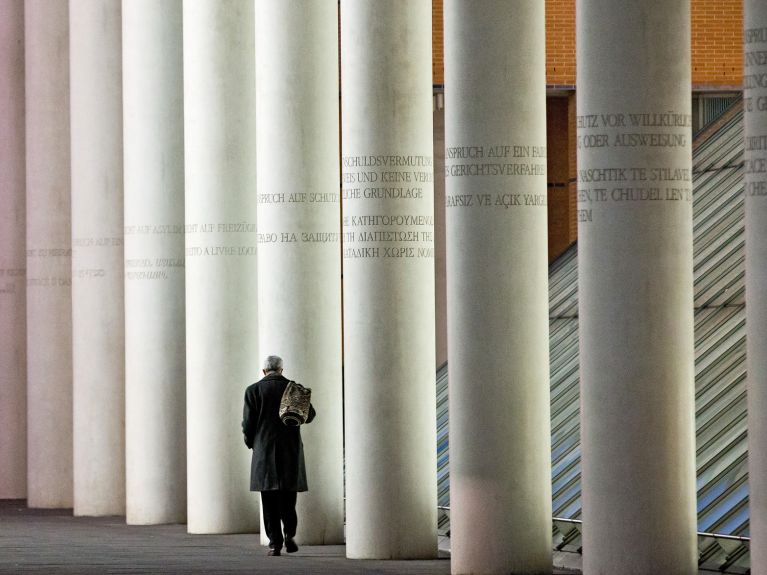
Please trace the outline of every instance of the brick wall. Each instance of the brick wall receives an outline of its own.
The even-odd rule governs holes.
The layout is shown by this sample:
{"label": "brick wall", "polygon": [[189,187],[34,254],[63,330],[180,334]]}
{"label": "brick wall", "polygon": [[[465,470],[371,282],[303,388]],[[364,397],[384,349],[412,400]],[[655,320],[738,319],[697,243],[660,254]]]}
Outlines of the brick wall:
{"label": "brick wall", "polygon": [[546,0],[545,4],[546,16],[546,41],[547,61],[546,68],[547,84],[552,85],[574,85],[576,76],[575,35],[575,0]]}
{"label": "brick wall", "polygon": [[433,0],[432,5],[433,58],[433,83],[437,85],[444,85],[444,47],[443,40],[444,36],[443,13],[443,0]]}
{"label": "brick wall", "polygon": [[697,86],[738,86],[742,85],[743,63],[743,45],[742,41],[743,19],[743,0],[692,0],[692,52],[693,84]]}
{"label": "brick wall", "polygon": [[[712,87],[739,86],[742,82],[742,35],[743,17],[742,8],[743,0],[692,0],[691,6],[692,30],[692,51],[693,85],[700,87]],[[546,0],[546,14],[547,84],[552,85],[574,85],[576,76],[575,65],[575,0]],[[433,60],[434,84],[444,84],[443,43],[443,0],[433,0],[433,21],[434,43]]]}

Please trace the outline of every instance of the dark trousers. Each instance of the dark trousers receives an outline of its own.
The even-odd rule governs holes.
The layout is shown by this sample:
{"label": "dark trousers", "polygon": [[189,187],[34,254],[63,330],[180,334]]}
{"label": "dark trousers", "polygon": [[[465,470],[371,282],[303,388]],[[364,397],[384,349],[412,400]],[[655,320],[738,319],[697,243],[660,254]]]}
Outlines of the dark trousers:
{"label": "dark trousers", "polygon": [[275,491],[261,491],[261,497],[263,514],[266,533],[275,549],[281,549],[284,542],[282,526],[284,526],[284,538],[294,538],[297,527],[297,517],[295,508],[298,494],[294,491],[273,490]]}

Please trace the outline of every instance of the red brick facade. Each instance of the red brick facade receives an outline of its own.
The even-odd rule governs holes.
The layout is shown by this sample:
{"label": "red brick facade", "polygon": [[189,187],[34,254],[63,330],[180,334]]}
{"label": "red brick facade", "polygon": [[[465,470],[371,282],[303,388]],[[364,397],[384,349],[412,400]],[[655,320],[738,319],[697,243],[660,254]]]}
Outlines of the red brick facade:
{"label": "red brick facade", "polygon": [[[740,86],[742,82],[742,37],[743,15],[742,0],[691,0],[692,33],[692,51],[693,83],[695,87],[710,88]],[[575,64],[575,0],[546,0],[546,17],[547,81],[548,85],[570,86],[575,84],[576,73]],[[434,39],[433,64],[434,84],[444,84],[443,37],[443,0],[433,0],[433,27]]]}

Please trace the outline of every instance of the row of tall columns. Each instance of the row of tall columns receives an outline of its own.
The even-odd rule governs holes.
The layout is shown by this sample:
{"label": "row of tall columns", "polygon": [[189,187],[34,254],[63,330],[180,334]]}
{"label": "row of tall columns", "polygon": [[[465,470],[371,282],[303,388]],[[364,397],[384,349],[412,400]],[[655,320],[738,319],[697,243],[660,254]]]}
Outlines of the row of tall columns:
{"label": "row of tall columns", "polygon": [[73,506],[72,364],[71,229],[70,178],[69,18],[68,3],[43,0],[28,0],[25,4],[26,83],[27,249],[27,388],[28,438],[27,499],[29,507],[68,508]]}
{"label": "row of tall columns", "polygon": [[427,0],[342,0],[342,126],[344,311],[347,555],[351,558],[428,558],[436,556],[436,450],[434,258],[434,238],[431,43],[431,2]]}
{"label": "row of tall columns", "polygon": [[249,492],[250,452],[243,446],[240,426],[245,386],[259,377],[257,239],[254,5],[253,0],[202,0],[184,3],[183,24],[185,162],[186,200],[186,291],[188,531],[194,533],[258,532],[258,499]]}
{"label": "row of tall columns", "polygon": [[25,315],[26,290],[25,219],[25,128],[24,76],[25,72],[24,49],[24,0],[0,0],[0,498],[24,498],[26,494],[26,338]]}
{"label": "row of tall columns", "polygon": [[124,206],[125,262],[126,466],[126,517],[129,524],[183,523],[186,518],[186,450],[184,206],[184,142],[182,0],[130,0],[123,2],[123,78],[125,191]]}
{"label": "row of tall columns", "polygon": [[72,287],[74,515],[100,515],[123,514],[125,510],[125,414],[123,210],[123,174],[121,0],[77,0],[69,3],[70,33],[72,231]]}
{"label": "row of tall columns", "polygon": [[453,574],[550,573],[552,568],[551,534],[551,485],[549,391],[545,51],[544,4],[537,0],[486,2],[479,6],[460,0],[445,1],[446,196],[448,336],[450,399],[451,565]]}
{"label": "row of tall columns", "polygon": [[298,496],[298,540],[306,544],[341,544],[344,540],[343,439],[341,305],[339,123],[338,0],[256,0],[256,95],[258,190],[258,234],[259,349],[262,356],[277,354],[285,358],[288,377],[312,388],[312,402],[318,415],[310,425],[302,427],[309,491]]}
{"label": "row of tall columns", "polygon": [[[130,0],[71,0],[68,15],[58,2],[2,0],[0,4],[0,258],[0,426],[0,498],[25,496],[25,314],[30,328],[29,411],[29,432],[31,448],[58,437],[28,461],[30,505],[67,506],[73,485],[77,515],[121,513],[126,507],[130,523],[184,521],[184,461],[188,462],[189,532],[218,533],[257,530],[257,499],[248,492],[249,457],[238,432],[243,388],[258,375],[261,354],[284,354],[290,376],[312,386],[319,416],[305,431],[311,492],[301,499],[303,541],[337,543],[343,535],[341,426],[337,11],[335,1],[293,3],[259,0],[256,48],[253,1],[185,3]],[[578,0],[579,256],[585,573],[696,573],[689,2]],[[551,567],[545,239],[545,104],[543,70],[543,7],[532,1],[510,7],[498,1],[478,9],[450,0],[446,2],[448,299],[450,340],[453,557],[454,573],[547,573]],[[347,554],[354,558],[426,558],[436,556],[434,365],[433,159],[431,113],[431,4],[426,0],[342,1],[342,137]],[[762,80],[767,11],[758,0],[746,0],[746,168],[752,571],[767,573],[767,532],[764,355],[759,345],[767,319],[763,273],[767,96]],[[69,303],[69,108],[71,112],[71,317]],[[67,368],[70,320],[74,380],[55,376]],[[123,194],[123,117],[125,124],[125,198]]]}
{"label": "row of tall columns", "polygon": [[692,239],[690,1],[577,0],[577,92],[580,363],[584,573],[592,575],[666,573],[697,574]]}
{"label": "row of tall columns", "polygon": [[767,575],[767,350],[764,343],[767,339],[767,228],[767,4],[760,0],[744,0],[744,53],[745,208],[746,218],[746,288],[748,388],[750,532],[751,570],[752,575]]}

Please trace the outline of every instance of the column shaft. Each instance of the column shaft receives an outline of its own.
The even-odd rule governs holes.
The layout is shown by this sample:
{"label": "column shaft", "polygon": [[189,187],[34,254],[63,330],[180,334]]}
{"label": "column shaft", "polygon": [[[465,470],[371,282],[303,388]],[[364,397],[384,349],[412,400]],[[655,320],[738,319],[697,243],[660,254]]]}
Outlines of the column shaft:
{"label": "column shaft", "polygon": [[186,517],[186,461],[184,257],[184,217],[182,0],[128,0],[123,2],[124,144],[125,148],[126,404],[126,467],[127,523],[148,524],[183,522]]}
{"label": "column shaft", "polygon": [[305,544],[343,544],[343,430],[341,352],[341,307],[338,16],[337,0],[257,0],[256,39],[258,154],[258,185],[260,202],[258,208],[258,230],[264,241],[259,244],[259,348],[263,353],[283,356],[287,376],[312,388],[312,401],[319,415],[313,423],[302,427],[309,491],[298,496],[298,539]]}
{"label": "column shaft", "polygon": [[751,574],[756,575],[767,575],[767,350],[764,345],[767,340],[767,81],[767,60],[767,5],[761,0],[746,0],[744,4],[745,30],[744,39],[745,181],[746,239],[746,285],[749,445],[750,525]]}
{"label": "column shaft", "polygon": [[25,304],[26,300],[25,209],[25,117],[24,82],[24,0],[0,0],[0,498],[24,498],[27,492],[26,477],[27,454],[26,441],[26,345]]}
{"label": "column shaft", "polygon": [[545,45],[544,4],[538,0],[484,2],[480,5],[464,0],[448,0],[445,4],[446,195],[447,229],[448,342],[450,399],[451,566],[453,574],[542,574],[551,572],[551,480],[548,313]]}
{"label": "column shaft", "polygon": [[347,524],[347,555],[352,558],[428,558],[436,556],[436,462],[433,167],[431,44],[431,3],[427,0],[342,0],[342,123],[344,310]]}
{"label": "column shaft", "polygon": [[44,0],[27,0],[25,9],[27,142],[27,243],[28,439],[28,503],[30,507],[71,508],[73,504],[72,371],[71,225],[70,180],[69,16],[67,3]]}
{"label": "column shaft", "polygon": [[123,152],[122,140],[121,0],[70,0],[70,36],[72,215],[72,277],[74,465],[74,511],[76,515],[123,515],[125,508],[124,391]]}
{"label": "column shaft", "polygon": [[668,575],[697,574],[695,462],[692,239],[690,1],[577,0],[579,290],[583,477],[584,574],[597,575],[664,573]]}
{"label": "column shaft", "polygon": [[188,528],[190,533],[218,533],[258,531],[258,495],[249,493],[250,453],[244,445],[240,428],[245,387],[259,378],[256,238],[255,103],[254,0],[200,0],[184,3],[184,64],[186,207],[187,418]]}

